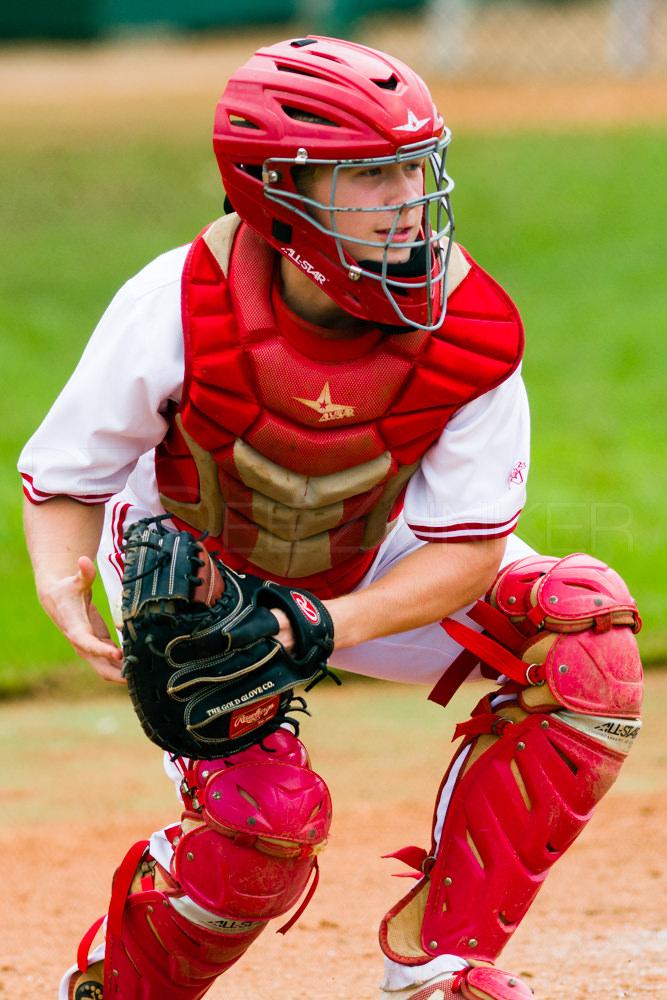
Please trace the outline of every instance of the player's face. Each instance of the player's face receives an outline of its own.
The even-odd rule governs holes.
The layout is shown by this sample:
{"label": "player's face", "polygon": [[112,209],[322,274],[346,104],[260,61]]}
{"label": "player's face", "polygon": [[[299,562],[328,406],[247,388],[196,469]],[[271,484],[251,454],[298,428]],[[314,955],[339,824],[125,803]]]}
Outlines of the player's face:
{"label": "player's face", "polygon": [[[422,220],[422,205],[404,205],[424,193],[424,159],[409,162],[366,165],[338,168],[332,202],[332,188],[334,180],[334,166],[322,167],[309,187],[308,196],[321,204],[343,207],[348,211],[329,211],[324,208],[309,208],[310,214],[327,229],[335,229],[342,236],[367,241],[364,245],[343,239],[343,247],[356,261],[369,260],[382,263],[385,247],[389,246],[387,254],[389,264],[403,263],[410,257],[410,244],[419,239]],[[361,211],[370,208],[380,211]],[[384,206],[394,206],[384,211]]]}

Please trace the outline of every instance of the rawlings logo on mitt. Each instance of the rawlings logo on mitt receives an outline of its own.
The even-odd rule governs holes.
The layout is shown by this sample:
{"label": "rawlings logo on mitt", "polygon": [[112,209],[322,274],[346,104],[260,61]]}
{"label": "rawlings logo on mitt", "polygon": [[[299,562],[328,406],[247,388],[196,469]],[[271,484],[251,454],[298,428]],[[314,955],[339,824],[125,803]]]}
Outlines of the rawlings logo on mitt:
{"label": "rawlings logo on mitt", "polygon": [[[174,755],[210,760],[230,755],[258,742],[288,719],[299,730],[289,711],[306,711],[305,700],[294,696],[294,687],[313,684],[327,675],[340,682],[326,667],[333,645],[333,625],[326,607],[312,594],[278,585],[252,575],[236,573],[214,558],[190,532],[167,532],[159,521],[138,521],[127,530],[124,540],[125,565],[122,594],[124,672],[133,706],[147,737]],[[290,654],[275,638],[280,628],[272,609],[281,609],[289,619],[295,639],[294,649]]]}

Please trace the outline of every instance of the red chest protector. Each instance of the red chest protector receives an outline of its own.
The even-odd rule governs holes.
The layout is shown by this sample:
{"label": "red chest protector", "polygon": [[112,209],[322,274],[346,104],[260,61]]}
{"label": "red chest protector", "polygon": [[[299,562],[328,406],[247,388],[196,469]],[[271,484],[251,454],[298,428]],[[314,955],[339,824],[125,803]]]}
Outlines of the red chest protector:
{"label": "red chest protector", "polygon": [[178,526],[209,532],[207,542],[230,566],[283,582],[294,582],[324,597],[348,591],[358,583],[399,512],[408,480],[455,410],[506,379],[520,361],[524,334],[516,308],[499,286],[455,246],[451,271],[455,288],[449,295],[447,320],[437,335],[414,330],[388,336],[375,329],[348,340],[322,340],[291,314],[278,298],[274,282],[275,255],[271,248],[233,215],[216,222],[194,242],[184,268],[182,302],[186,368],[182,402],[157,453],[156,470],[162,503]]}

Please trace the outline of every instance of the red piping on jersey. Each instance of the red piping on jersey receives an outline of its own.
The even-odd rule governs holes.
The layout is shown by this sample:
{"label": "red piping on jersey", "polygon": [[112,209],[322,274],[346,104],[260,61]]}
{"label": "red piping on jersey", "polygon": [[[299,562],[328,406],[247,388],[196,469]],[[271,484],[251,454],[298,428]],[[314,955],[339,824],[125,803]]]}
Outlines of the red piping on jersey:
{"label": "red piping on jersey", "polygon": [[[476,537],[493,538],[503,537],[513,531],[516,525],[520,512],[518,512],[504,522],[461,522],[454,525],[440,526],[432,526],[417,524],[409,521],[409,526],[418,538],[429,541],[447,540],[435,536],[462,535],[461,541]],[[464,531],[471,533],[463,535]]]}
{"label": "red piping on jersey", "polygon": [[55,493],[51,493],[40,490],[34,486],[33,477],[28,474],[22,474],[23,490],[24,495],[33,505],[38,506],[43,503],[58,496],[66,495],[69,498],[86,505],[104,504],[114,495],[111,493],[97,495],[93,494],[81,495]]}
{"label": "red piping on jersey", "polygon": [[124,569],[124,558],[122,548],[122,543],[125,525],[125,521],[127,514],[131,507],[131,504],[118,502],[113,506],[111,522],[111,532],[113,543],[113,551],[107,555],[108,561],[118,575],[120,580],[122,581]]}

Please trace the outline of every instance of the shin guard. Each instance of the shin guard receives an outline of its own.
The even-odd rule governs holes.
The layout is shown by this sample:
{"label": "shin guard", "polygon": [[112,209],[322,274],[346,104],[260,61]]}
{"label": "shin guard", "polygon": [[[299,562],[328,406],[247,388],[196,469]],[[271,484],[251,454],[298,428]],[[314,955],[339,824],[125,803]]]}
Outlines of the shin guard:
{"label": "shin guard", "polygon": [[[183,898],[180,889],[171,879],[165,880],[160,888],[159,869],[156,876],[149,855],[144,854],[141,866],[149,868],[149,873],[142,878],[142,888],[127,895],[122,904],[123,886],[119,884],[117,901],[113,894],[106,931],[106,950],[104,964],[104,1000],[200,1000],[216,979],[240,957],[266,926],[266,921],[221,919],[215,931],[193,923],[182,915],[176,907]],[[115,881],[122,880],[122,864]]]}
{"label": "shin guard", "polygon": [[[331,801],[324,781],[310,769],[304,748],[293,735],[282,730],[268,738],[262,746],[220,761],[197,761],[185,770],[183,793],[187,807],[180,826],[167,831],[174,848],[170,871],[165,871],[150,855],[147,842],[134,845],[116,873],[106,925],[103,1000],[200,1000],[218,976],[235,963],[273,918],[284,914],[296,904],[313,877],[308,901],[317,881],[317,855],[325,845],[331,819]],[[98,921],[80,944],[78,968],[85,973],[91,941],[102,921]],[[77,979],[74,974],[70,994],[74,997]]]}
{"label": "shin guard", "polygon": [[625,755],[566,725],[554,715],[535,714],[515,723],[491,712],[487,702],[469,725],[479,733],[456,756],[446,778],[458,772],[439,837],[430,854],[399,851],[395,856],[424,871],[424,877],[384,919],[381,929],[381,945],[386,955],[401,964],[420,965],[439,954],[453,954],[471,961],[495,961],[537,894],[550,868],[581,832],[597,803],[616,778]]}
{"label": "shin guard", "polygon": [[620,578],[598,561],[582,556],[559,560],[526,559],[504,570],[478,620],[494,638],[471,630],[457,622],[445,623],[450,634],[494,673],[510,678],[494,697],[483,698],[468,721],[458,727],[454,738],[465,737],[441,785],[430,852],[409,847],[394,854],[422,874],[413,889],[385,916],[380,929],[381,946],[387,957],[403,965],[424,965],[436,956],[450,954],[474,962],[494,962],[528,909],[553,864],[580,834],[600,799],[613,784],[639,730],[638,716],[641,705],[641,666],[633,634],[640,627],[635,605]]}

